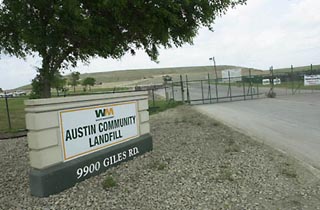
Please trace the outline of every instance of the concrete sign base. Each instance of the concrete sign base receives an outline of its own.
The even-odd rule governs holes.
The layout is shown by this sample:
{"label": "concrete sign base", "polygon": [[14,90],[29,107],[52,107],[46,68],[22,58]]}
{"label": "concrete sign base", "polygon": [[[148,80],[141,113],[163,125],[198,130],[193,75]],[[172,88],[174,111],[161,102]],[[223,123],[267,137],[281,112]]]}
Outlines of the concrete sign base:
{"label": "concrete sign base", "polygon": [[137,156],[152,150],[152,138],[150,134],[148,103],[148,91],[111,94],[104,94],[59,98],[28,100],[25,101],[26,121],[26,125],[28,132],[28,142],[30,162],[31,169],[30,174],[30,182],[31,194],[39,197],[43,197],[60,192],[92,176],[102,173],[111,167],[132,159]]}
{"label": "concrete sign base", "polygon": [[148,134],[115,146],[101,150],[95,153],[72,160],[65,163],[56,165],[42,170],[32,169],[30,175],[30,182],[31,194],[38,197],[45,197],[62,191],[73,186],[78,182],[80,182],[86,179],[104,172],[108,169],[121,163],[132,159],[137,156],[152,150],[152,137]]}

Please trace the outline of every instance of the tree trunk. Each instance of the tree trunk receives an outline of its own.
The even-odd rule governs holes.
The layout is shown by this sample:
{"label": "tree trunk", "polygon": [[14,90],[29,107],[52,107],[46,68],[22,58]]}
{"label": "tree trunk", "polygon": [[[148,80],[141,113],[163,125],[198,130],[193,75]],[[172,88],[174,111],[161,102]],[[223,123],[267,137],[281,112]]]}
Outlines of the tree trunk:
{"label": "tree trunk", "polygon": [[40,93],[40,97],[43,98],[50,98],[51,96],[51,82],[52,78],[50,73],[49,60],[44,57],[43,58],[42,63],[42,67],[39,72],[40,72],[40,83],[42,87],[42,89]]}
{"label": "tree trunk", "polygon": [[41,79],[43,79],[39,82],[41,82],[42,89],[40,93],[40,97],[43,98],[50,98],[51,96],[51,85],[50,78],[49,74],[43,74],[45,75],[41,75]]}

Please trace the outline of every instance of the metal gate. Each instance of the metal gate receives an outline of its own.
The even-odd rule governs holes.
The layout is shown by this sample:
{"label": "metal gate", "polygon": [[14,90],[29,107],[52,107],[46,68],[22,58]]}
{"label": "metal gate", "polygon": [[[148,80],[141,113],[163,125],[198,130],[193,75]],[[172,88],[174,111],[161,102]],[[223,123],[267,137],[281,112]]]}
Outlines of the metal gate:
{"label": "metal gate", "polygon": [[271,67],[270,72],[257,75],[252,75],[250,70],[248,76],[235,77],[231,77],[230,74],[226,77],[216,78],[208,74],[205,79],[192,80],[188,79],[188,76],[180,76],[180,81],[172,81],[164,83],[164,93],[167,100],[182,101],[191,104],[204,104],[236,101],[243,100],[250,100],[268,97],[272,97],[288,95],[293,95],[301,93],[309,93],[320,92],[320,85],[306,86],[304,82],[307,75],[318,75],[320,78],[320,70],[309,71],[289,72],[275,74]]}

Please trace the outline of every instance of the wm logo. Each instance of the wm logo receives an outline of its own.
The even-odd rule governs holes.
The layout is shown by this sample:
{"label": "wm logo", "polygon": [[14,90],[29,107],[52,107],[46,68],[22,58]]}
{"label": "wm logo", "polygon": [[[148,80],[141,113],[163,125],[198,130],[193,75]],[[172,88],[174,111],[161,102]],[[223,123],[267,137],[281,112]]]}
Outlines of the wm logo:
{"label": "wm logo", "polygon": [[99,118],[109,116],[114,116],[114,112],[113,108],[104,108],[106,109],[101,109],[95,110],[96,117]]}

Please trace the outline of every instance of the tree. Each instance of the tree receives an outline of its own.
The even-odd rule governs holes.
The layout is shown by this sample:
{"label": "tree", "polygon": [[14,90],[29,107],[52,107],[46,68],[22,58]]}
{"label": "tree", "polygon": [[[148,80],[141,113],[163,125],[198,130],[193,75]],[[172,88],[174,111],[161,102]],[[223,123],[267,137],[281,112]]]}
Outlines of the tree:
{"label": "tree", "polygon": [[192,44],[192,40],[196,36],[198,29],[202,26],[212,29],[215,18],[224,14],[230,8],[240,4],[244,4],[247,0],[200,0],[196,1],[184,0],[166,0],[162,1],[156,0],[98,0],[94,1],[88,0],[56,0],[52,1],[36,0],[3,0],[0,9],[0,52],[24,58],[28,55],[39,55],[42,59],[42,65],[37,68],[39,75],[39,83],[41,87],[41,97],[50,97],[52,82],[55,73],[64,68],[71,66],[75,67],[78,61],[89,62],[90,58],[98,56],[105,58],[120,58],[127,52],[134,54],[136,49],[143,49],[153,61],[157,61],[159,47],[169,48],[173,46],[179,47],[186,43]]}
{"label": "tree", "polygon": [[30,99],[37,99],[41,97],[40,93],[41,93],[40,77],[40,76],[38,73],[34,79],[33,78],[31,83],[32,89],[32,90],[30,94]]}
{"label": "tree", "polygon": [[75,88],[79,83],[80,77],[80,73],[78,72],[72,72],[71,75],[70,81],[70,85],[73,86],[74,90],[75,93]]}
{"label": "tree", "polygon": [[63,77],[60,73],[61,72],[56,72],[52,81],[52,87],[56,89],[57,94],[59,97],[59,91],[65,91],[65,86],[67,82],[67,79]]}
{"label": "tree", "polygon": [[82,84],[84,87],[86,91],[86,89],[88,85],[91,91],[91,87],[93,87],[96,81],[95,78],[89,77],[85,78],[82,82]]}

